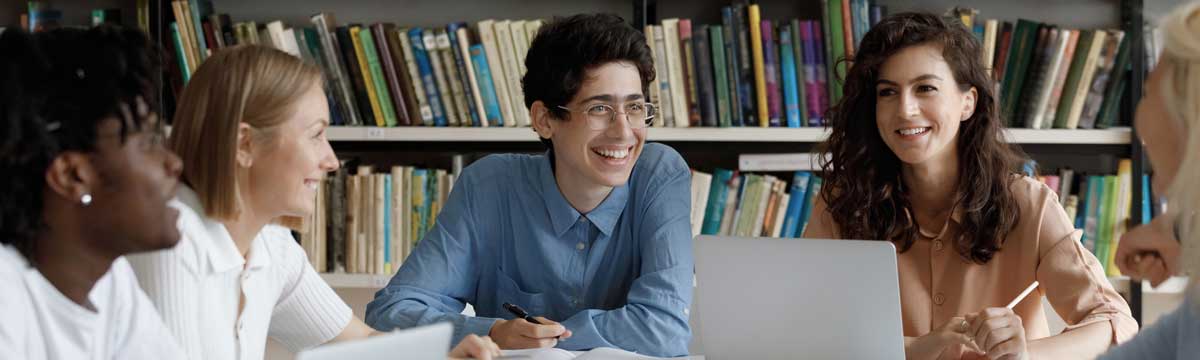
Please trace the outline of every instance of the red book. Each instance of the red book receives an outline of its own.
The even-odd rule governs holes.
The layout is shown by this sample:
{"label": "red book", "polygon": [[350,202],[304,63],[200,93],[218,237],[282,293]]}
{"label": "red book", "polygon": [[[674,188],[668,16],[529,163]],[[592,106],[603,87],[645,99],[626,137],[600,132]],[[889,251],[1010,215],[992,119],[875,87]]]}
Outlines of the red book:
{"label": "red book", "polygon": [[851,0],[841,0],[842,8],[842,18],[843,34],[845,45],[845,59],[849,60],[853,60],[854,49],[853,26],[850,4]]}
{"label": "red book", "polygon": [[1013,27],[1012,23],[1008,22],[1004,22],[1002,27],[1000,39],[996,46],[997,46],[993,69],[995,73],[994,79],[998,85],[1003,78],[1009,49],[1011,44]]}

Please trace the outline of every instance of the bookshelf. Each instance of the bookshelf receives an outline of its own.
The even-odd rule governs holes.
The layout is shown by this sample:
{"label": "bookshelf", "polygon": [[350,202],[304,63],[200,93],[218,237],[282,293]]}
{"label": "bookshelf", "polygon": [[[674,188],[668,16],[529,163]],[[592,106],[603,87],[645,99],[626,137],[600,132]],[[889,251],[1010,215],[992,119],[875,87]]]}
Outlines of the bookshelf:
{"label": "bookshelf", "polygon": [[[537,135],[529,128],[456,128],[434,127],[400,127],[390,128],[368,127],[333,127],[328,130],[327,136],[331,142],[538,142]],[[823,141],[829,133],[825,128],[767,128],[741,127],[737,128],[652,128],[648,130],[647,140],[661,142],[713,142],[814,143]],[[1011,143],[1023,144],[1096,145],[1129,145],[1132,133],[1130,128],[1096,129],[1081,130],[1049,129],[1040,130],[1008,128],[1006,135]]]}

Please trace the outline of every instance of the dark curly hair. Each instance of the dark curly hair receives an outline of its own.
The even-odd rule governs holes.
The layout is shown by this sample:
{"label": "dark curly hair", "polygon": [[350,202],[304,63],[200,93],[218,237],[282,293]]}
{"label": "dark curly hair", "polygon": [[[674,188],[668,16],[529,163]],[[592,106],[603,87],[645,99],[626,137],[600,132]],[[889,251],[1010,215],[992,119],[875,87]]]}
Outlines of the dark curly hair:
{"label": "dark curly hair", "polygon": [[[541,27],[532,41],[525,60],[527,71],[522,80],[522,88],[524,92],[524,102],[527,108],[537,101],[542,101],[555,119],[567,119],[568,112],[557,107],[568,103],[578,92],[589,70],[594,67],[617,61],[627,61],[635,64],[640,77],[643,96],[648,93],[649,85],[655,78],[654,62],[643,33],[635,29],[618,16],[611,14],[581,14],[563,18],[556,18]],[[551,149],[552,144],[549,139],[541,139]]]}
{"label": "dark curly hair", "polygon": [[129,132],[142,127],[146,119],[134,119],[120,116],[122,104],[136,110],[138,97],[151,109],[157,109],[156,88],[159,60],[147,36],[140,31],[105,25],[89,29],[64,28],[33,34],[10,28],[0,34],[0,175],[0,220],[0,243],[10,244],[30,259],[36,251],[35,238],[46,227],[42,216],[45,171],[54,158],[64,151],[93,151],[96,142],[98,125],[107,117],[116,116],[121,120],[120,134],[122,143]]}
{"label": "dark curly hair", "polygon": [[1024,156],[1020,150],[1009,145],[1003,140],[994,82],[980,60],[980,45],[962,24],[936,15],[919,13],[901,13],[890,16],[871,28],[861,41],[845,79],[844,96],[829,112],[831,133],[828,139],[818,146],[819,151],[832,156],[821,164],[826,190],[821,195],[837,225],[840,237],[857,239],[885,239],[895,242],[900,252],[907,251],[915,241],[918,231],[914,218],[909,216],[912,210],[909,196],[901,185],[901,162],[880,137],[875,117],[876,105],[875,88],[882,64],[901,49],[926,44],[938,45],[961,90],[977,89],[976,111],[962,124],[957,135],[960,175],[957,184],[954,206],[962,213],[962,233],[953,241],[956,250],[964,258],[979,264],[988,262],[1000,248],[1004,239],[1015,227],[1020,215],[1018,205],[1009,187]]}

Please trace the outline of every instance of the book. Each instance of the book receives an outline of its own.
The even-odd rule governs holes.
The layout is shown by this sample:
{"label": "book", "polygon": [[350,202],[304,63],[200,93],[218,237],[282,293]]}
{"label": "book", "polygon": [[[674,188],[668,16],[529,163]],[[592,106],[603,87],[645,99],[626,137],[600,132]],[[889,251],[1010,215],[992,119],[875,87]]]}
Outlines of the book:
{"label": "book", "polygon": [[1053,43],[1057,41],[1057,30],[1049,26],[1040,25],[1037,38],[1032,52],[1030,64],[1026,75],[1025,84],[1026,90],[1022,91],[1017,110],[1015,114],[1014,125],[1019,125],[1031,128],[1032,119],[1042,94],[1043,83],[1050,65],[1048,64],[1052,59]]}
{"label": "book", "polygon": [[[853,0],[841,0],[841,13],[842,19],[841,23],[842,27],[842,32],[845,49],[845,57],[848,61],[853,58],[855,43],[853,31],[853,27],[852,8],[850,4]],[[843,77],[846,74],[842,73]]]}
{"label": "book", "polygon": [[427,101],[432,113],[432,124],[426,123],[427,126],[446,126],[447,122],[445,110],[435,76],[429,54],[426,49],[426,42],[424,36],[425,29],[419,28],[413,28],[408,31],[408,38],[410,43],[412,55],[415,60],[416,64]]}
{"label": "book", "polygon": [[1094,75],[1085,97],[1079,124],[1079,128],[1090,129],[1095,128],[1097,118],[1106,93],[1108,83],[1124,36],[1123,31],[1109,31],[1096,63]]}
{"label": "book", "polygon": [[663,107],[661,100],[660,85],[663,79],[662,72],[659,70],[662,66],[662,62],[661,55],[657,53],[656,46],[654,25],[646,25],[643,31],[648,49],[651,56],[656,75],[654,80],[647,86],[648,90],[648,97],[647,101],[655,106],[661,112],[652,121],[651,127],[663,127],[665,124],[664,120],[664,115],[661,110]]}
{"label": "book", "polygon": [[786,214],[783,221],[779,237],[797,237],[800,235],[797,231],[800,226],[799,222],[805,207],[808,189],[812,173],[808,171],[796,171],[793,175],[790,191],[790,195],[795,200],[790,202],[785,211]]}
{"label": "book", "polygon": [[989,73],[995,73],[991,71],[994,67],[995,50],[997,43],[997,32],[999,29],[999,20],[987,20],[984,25],[985,31],[984,40],[982,44],[983,53],[982,56],[982,62],[985,68],[989,69]]}
{"label": "book", "polygon": [[470,46],[469,50],[477,79],[484,111],[487,121],[487,126],[504,126],[504,122],[501,107],[494,84],[490,69],[486,52],[482,44],[476,44]]}
{"label": "book", "polygon": [[415,92],[420,86],[419,78],[415,79],[411,77],[407,67],[409,62],[405,55],[405,43],[401,40],[408,37],[405,32],[391,24],[383,24],[383,35],[376,39],[385,39],[387,46],[385,58],[391,59],[384,64],[388,69],[389,83],[394,83],[398,89],[392,93],[396,103],[398,121],[400,126],[409,126],[420,125],[423,121],[420,105]]}
{"label": "book", "polygon": [[1127,232],[1131,217],[1131,209],[1133,205],[1132,159],[1121,159],[1118,163],[1118,168],[1116,178],[1116,197],[1113,218],[1113,231],[1110,237],[1110,250],[1107,257],[1100,260],[1106,264],[1106,272],[1108,276],[1120,276],[1121,272],[1118,267],[1114,265],[1116,251],[1119,247],[1121,237]]}
{"label": "book", "polygon": [[[339,52],[339,48],[334,37],[336,29],[336,19],[332,13],[319,13],[311,17],[310,21],[315,27],[323,51],[321,56],[325,65],[322,70],[326,77],[327,86],[331,91],[338,105],[336,109],[345,123],[340,125],[361,125],[353,93],[353,88],[348,78],[343,59]],[[222,20],[225,24],[229,24],[225,15]]]}
{"label": "book", "polygon": [[726,64],[725,72],[727,80],[728,104],[730,119],[730,126],[743,126],[743,115],[742,105],[740,100],[741,78],[738,49],[738,40],[736,24],[734,17],[733,7],[727,6],[722,8],[722,18],[721,37],[723,41],[723,53]]}
{"label": "book", "polygon": [[798,92],[797,68],[795,60],[795,54],[792,41],[792,27],[789,25],[785,25],[780,32],[780,50],[781,60],[780,67],[782,70],[783,94],[783,101],[785,105],[785,111],[786,127],[797,128],[802,126],[801,111],[801,104],[800,96]]}
{"label": "book", "polygon": [[411,36],[409,34],[414,29],[402,28],[397,30],[397,34],[395,34],[400,46],[402,54],[405,60],[405,66],[411,82],[413,93],[417,106],[419,117],[413,119],[413,125],[434,126],[436,121],[433,116],[433,108],[429,102],[429,98],[425,92],[425,87],[424,78],[421,74],[420,68],[417,62]]}
{"label": "book", "polygon": [[400,53],[393,51],[392,46],[397,43],[390,37],[390,30],[394,30],[394,25],[377,23],[371,26],[372,33],[375,43],[380,66],[385,79],[384,84],[388,91],[389,99],[394,110],[392,120],[389,126],[407,126],[411,125],[409,106],[406,96],[406,89],[411,87],[411,83],[404,82],[403,72],[397,70],[397,64],[403,64],[395,57]]}
{"label": "book", "polygon": [[484,127],[488,126],[484,113],[482,99],[474,72],[469,50],[470,45],[469,41],[470,36],[465,23],[453,23],[448,25],[447,31],[459,79],[463,90],[468,112],[471,120],[469,125],[477,127]]}
{"label": "book", "polygon": [[678,19],[664,19],[662,23],[666,65],[671,97],[671,105],[674,123],[667,126],[682,127],[689,127],[689,121],[687,91],[683,73],[685,73],[679,36]]}
{"label": "book", "polygon": [[734,172],[730,180],[727,185],[726,196],[726,201],[724,207],[724,212],[721,217],[718,234],[722,236],[728,236],[732,234],[736,217],[737,208],[741,198],[742,180],[743,177]]}
{"label": "book", "polygon": [[822,13],[827,16],[823,22],[825,38],[824,44],[828,47],[825,58],[828,71],[828,100],[830,104],[838,103],[842,96],[842,83],[841,78],[845,73],[845,63],[840,60],[849,58],[849,53],[845,46],[843,27],[841,0],[827,0],[821,3],[826,10]]}
{"label": "book", "polygon": [[501,61],[501,53],[496,37],[496,21],[491,19],[477,22],[477,31],[486,56],[489,73],[493,81],[493,87],[501,113],[501,120],[498,124],[508,127],[515,127],[517,123],[512,106],[513,102],[510,97],[509,84],[503,63]]}
{"label": "book", "polygon": [[707,198],[711,184],[714,178],[712,174],[696,171],[692,171],[691,193],[691,215],[692,235],[693,237],[700,234],[703,226],[708,204]]}
{"label": "book", "polygon": [[783,97],[781,91],[781,81],[780,56],[778,46],[776,46],[776,36],[774,33],[774,23],[769,20],[762,20],[760,32],[762,36],[763,44],[764,66],[763,70],[765,80],[768,110],[768,125],[772,127],[783,126],[784,111]]}
{"label": "book", "polygon": [[1131,52],[1130,47],[1132,42],[1137,40],[1126,37],[1121,41],[1116,58],[1109,75],[1111,79],[1105,92],[1105,96],[1097,115],[1096,128],[1108,128],[1113,126],[1117,121],[1121,99],[1124,95],[1127,70],[1129,70],[1129,63],[1131,56]]}
{"label": "book", "polygon": [[682,61],[683,65],[683,82],[687,96],[688,126],[701,126],[701,105],[700,94],[698,88],[698,77],[695,44],[693,40],[693,28],[689,19],[681,19],[679,22],[679,41],[681,48]]}
{"label": "book", "polygon": [[380,93],[379,93],[365,53],[361,28],[356,25],[350,27],[349,31],[351,44],[354,48],[355,55],[358,61],[358,66],[360,70],[373,119],[376,126],[382,126],[386,124],[381,103],[379,99]]}
{"label": "book", "polygon": [[721,225],[721,221],[725,211],[727,199],[730,195],[729,186],[733,176],[733,171],[725,169],[715,169],[713,173],[709,188],[708,197],[706,201],[705,215],[701,229],[701,234],[710,235],[715,235],[719,233]]}
{"label": "book", "polygon": [[789,31],[791,36],[790,45],[792,47],[793,73],[795,78],[797,106],[800,127],[807,126],[808,120],[807,98],[806,77],[804,61],[805,51],[801,38],[800,27],[801,29],[801,20],[793,18],[790,24]]}
{"label": "book", "polygon": [[748,18],[750,33],[750,38],[751,60],[753,64],[753,69],[755,97],[755,103],[757,107],[757,114],[758,122],[757,126],[766,127],[770,127],[770,117],[767,96],[767,88],[765,68],[763,36],[762,32],[760,15],[758,5],[752,4],[747,7]]}
{"label": "book", "polygon": [[188,58],[184,52],[185,47],[182,44],[183,40],[177,22],[171,22],[169,26],[170,28],[172,39],[175,44],[176,54],[175,56],[179,62],[178,65],[182,74],[182,81],[186,84],[190,79],[190,71],[186,70],[189,69]]}
{"label": "book", "polygon": [[1058,128],[1073,129],[1069,125],[1070,114],[1081,77],[1095,35],[1095,31],[1087,30],[1081,30],[1073,56],[1069,71],[1065,81],[1062,93],[1060,96],[1059,104],[1054,121],[1054,128]]}
{"label": "book", "polygon": [[1102,204],[1099,210],[1098,229],[1098,237],[1095,242],[1095,248],[1094,253],[1104,269],[1106,273],[1110,265],[1107,261],[1110,256],[1110,251],[1115,251],[1113,245],[1113,231],[1116,220],[1116,214],[1118,187],[1117,177],[1113,175],[1103,176],[1103,183],[1104,191],[1102,195]]}
{"label": "book", "polygon": [[756,68],[753,61],[751,38],[751,27],[748,20],[747,5],[740,3],[735,3],[733,10],[733,17],[736,33],[738,58],[737,63],[740,76],[737,96],[741,109],[742,126],[760,126],[760,118],[758,111],[757,95],[758,93],[755,77]]}
{"label": "book", "polygon": [[456,122],[451,122],[450,126],[473,126],[473,121],[468,103],[468,88],[464,87],[457,63],[448,31],[442,29],[438,29],[436,35],[436,44],[440,53],[442,66],[454,108]]}
{"label": "book", "polygon": [[1096,71],[1099,58],[1107,39],[1108,33],[1101,30],[1095,31],[1080,73],[1078,82],[1071,99],[1071,105],[1066,127],[1069,129],[1074,129],[1079,128],[1079,123],[1082,115],[1083,107],[1085,102]]}
{"label": "book", "polygon": [[350,26],[340,26],[335,29],[336,40],[341,51],[341,55],[344,60],[345,68],[352,84],[354,89],[354,97],[357,102],[355,105],[358,112],[357,118],[360,124],[375,124],[375,117],[367,90],[362,70],[359,64],[358,58],[350,32]]}
{"label": "book", "polygon": [[501,65],[504,69],[505,79],[506,77],[513,118],[515,121],[515,126],[522,127],[528,127],[530,124],[528,109],[525,105],[523,91],[521,87],[521,74],[514,48],[512,43],[511,26],[509,20],[495,22],[495,37],[497,45],[499,49]]}
{"label": "book", "polygon": [[805,195],[805,204],[798,222],[799,226],[796,237],[802,237],[810,220],[812,211],[816,202],[820,201],[820,192],[823,185],[823,179],[817,176],[811,176],[807,192]]}
{"label": "book", "polygon": [[367,62],[374,91],[376,95],[380,108],[381,117],[376,117],[376,125],[382,127],[392,127],[397,126],[396,112],[381,61],[381,55],[378,51],[378,46],[375,40],[371,29],[364,29],[359,31],[360,40],[362,44],[363,53]]}
{"label": "book", "polygon": [[1029,66],[1032,61],[1038,35],[1038,29],[1041,25],[1035,22],[1023,19],[1019,19],[1014,32],[1006,64],[1005,76],[1001,85],[1001,100],[1003,104],[1002,112],[1007,120],[1007,125],[1011,127],[1017,125],[1016,117],[1021,103],[1023,88]]}
{"label": "book", "polygon": [[213,3],[209,0],[187,0],[185,5],[188,9],[187,16],[187,20],[190,26],[189,32],[192,32],[197,51],[197,64],[206,60],[209,55],[209,50],[210,46],[207,42],[204,33],[201,19],[206,18],[213,12]]}
{"label": "book", "polygon": [[1031,114],[1027,115],[1026,127],[1033,129],[1047,128],[1046,113],[1060,78],[1065,76],[1059,76],[1062,65],[1071,36],[1070,31],[1054,29],[1051,36],[1053,43],[1050,52],[1049,60],[1045,64],[1045,70],[1040,78],[1040,85],[1035,89],[1039,92]]}
{"label": "book", "polygon": [[1105,207],[1102,203],[1103,196],[1106,191],[1104,178],[1101,176],[1088,176],[1087,185],[1086,210],[1084,214],[1084,233],[1082,240],[1084,247],[1096,254],[1100,228],[1101,209]]}
{"label": "book", "polygon": [[801,26],[801,37],[804,49],[804,59],[805,85],[807,97],[806,102],[808,111],[807,118],[807,126],[817,127],[822,125],[823,112],[825,108],[824,102],[825,96],[825,86],[822,80],[826,71],[820,65],[819,58],[824,52],[819,45],[821,36],[818,32],[819,28],[814,21],[802,21]]}
{"label": "book", "polygon": [[[698,108],[700,115],[700,126],[711,127],[718,127],[718,120],[721,115],[718,110],[720,98],[717,94],[725,82],[715,80],[714,75],[722,71],[714,71],[714,56],[712,52],[714,45],[710,37],[711,29],[710,25],[702,25],[694,29],[693,40],[695,72],[696,76],[696,84],[698,91]],[[723,66],[716,68],[723,70]]]}
{"label": "book", "polygon": [[656,121],[656,125],[667,127],[675,127],[675,122],[674,97],[679,95],[673,92],[671,87],[665,37],[665,30],[663,26],[653,26],[651,29],[653,33],[654,41],[654,52],[656,74],[659,90],[659,102],[658,107],[660,116],[662,120],[661,124]]}
{"label": "book", "polygon": [[437,110],[435,107],[435,126],[458,126],[459,122],[458,114],[454,96],[448,80],[447,71],[444,62],[443,51],[438,40],[440,31],[439,29],[422,29],[421,38],[433,75],[437,98],[441,105],[442,115],[443,121],[438,121]]}
{"label": "book", "polygon": [[717,121],[716,126],[723,127],[727,127],[732,126],[733,106],[731,96],[731,76],[727,62],[726,50],[724,34],[726,29],[720,25],[714,25],[708,28],[710,34],[709,39],[711,43],[710,47],[712,54],[713,79],[716,96],[716,113]]}
{"label": "book", "polygon": [[1055,126],[1059,106],[1061,102],[1062,92],[1066,85],[1066,81],[1072,64],[1075,50],[1081,32],[1074,30],[1069,31],[1066,45],[1061,55],[1062,57],[1050,90],[1048,100],[1045,108],[1044,113],[1038,123],[1040,128],[1049,128]]}

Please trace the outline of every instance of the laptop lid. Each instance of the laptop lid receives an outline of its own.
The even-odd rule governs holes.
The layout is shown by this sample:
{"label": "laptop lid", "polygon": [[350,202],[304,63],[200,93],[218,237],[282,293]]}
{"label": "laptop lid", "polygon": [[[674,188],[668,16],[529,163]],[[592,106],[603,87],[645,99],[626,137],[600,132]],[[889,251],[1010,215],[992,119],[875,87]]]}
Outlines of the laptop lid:
{"label": "laptop lid", "polygon": [[695,241],[697,286],[695,300],[699,347],[700,353],[711,359],[903,359],[904,353],[896,254],[895,246],[885,241],[827,240],[698,236]]}

